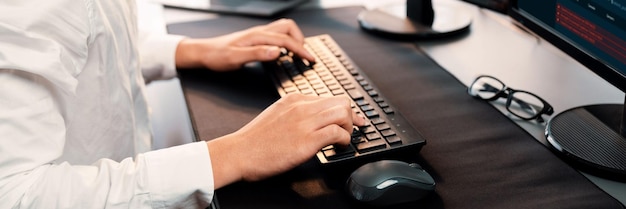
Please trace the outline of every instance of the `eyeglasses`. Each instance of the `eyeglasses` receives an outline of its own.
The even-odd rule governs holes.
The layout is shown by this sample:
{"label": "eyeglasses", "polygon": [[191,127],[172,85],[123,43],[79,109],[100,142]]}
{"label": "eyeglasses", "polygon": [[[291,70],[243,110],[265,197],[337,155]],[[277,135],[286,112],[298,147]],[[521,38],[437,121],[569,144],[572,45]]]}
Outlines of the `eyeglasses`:
{"label": "eyeglasses", "polygon": [[488,101],[493,101],[502,98],[506,98],[506,109],[512,114],[524,120],[531,120],[535,119],[542,124],[545,120],[542,117],[543,114],[549,115],[553,114],[554,111],[551,105],[535,94],[525,91],[512,89],[508,87],[501,81],[491,76],[481,75],[475,79],[468,89],[468,93],[473,97]]}

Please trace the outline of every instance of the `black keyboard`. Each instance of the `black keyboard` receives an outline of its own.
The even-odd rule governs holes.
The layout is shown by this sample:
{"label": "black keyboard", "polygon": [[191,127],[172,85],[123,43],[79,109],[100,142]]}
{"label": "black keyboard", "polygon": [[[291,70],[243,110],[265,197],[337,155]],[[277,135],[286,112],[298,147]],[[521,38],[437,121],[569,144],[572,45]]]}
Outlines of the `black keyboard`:
{"label": "black keyboard", "polygon": [[318,160],[323,164],[339,164],[339,162],[350,162],[359,160],[366,161],[391,158],[397,154],[412,153],[417,153],[426,142],[416,129],[390,104],[361,70],[346,54],[329,35],[319,35],[305,38],[305,48],[316,57],[317,63],[310,63],[289,52],[285,51],[281,57],[274,62],[263,63],[263,67],[270,75],[276,86],[278,93],[282,96],[296,93],[326,97],[341,95],[350,96],[353,100],[352,109],[359,114],[364,115],[369,119],[366,125],[362,127],[355,127],[352,134],[351,145],[346,147],[333,145],[327,146],[317,153]]}

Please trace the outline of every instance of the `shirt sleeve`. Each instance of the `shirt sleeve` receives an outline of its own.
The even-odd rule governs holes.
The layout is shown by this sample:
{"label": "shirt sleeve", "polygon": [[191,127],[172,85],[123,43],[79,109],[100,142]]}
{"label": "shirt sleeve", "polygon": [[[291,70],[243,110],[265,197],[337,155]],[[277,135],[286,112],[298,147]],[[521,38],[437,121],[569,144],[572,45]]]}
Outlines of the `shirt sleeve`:
{"label": "shirt sleeve", "polygon": [[183,36],[157,33],[144,30],[139,30],[139,51],[141,62],[142,73],[146,83],[150,83],[151,81],[169,79],[176,76],[175,53],[179,42],[186,37]]}
{"label": "shirt sleeve", "polygon": [[0,204],[0,208],[205,208],[212,198],[214,190],[210,156],[205,142],[198,142],[139,154],[132,158],[127,158],[118,162],[107,159],[102,159],[90,165],[72,165],[66,162],[53,163],[64,150],[66,126],[49,82],[37,75],[17,70],[0,69],[0,129]]}

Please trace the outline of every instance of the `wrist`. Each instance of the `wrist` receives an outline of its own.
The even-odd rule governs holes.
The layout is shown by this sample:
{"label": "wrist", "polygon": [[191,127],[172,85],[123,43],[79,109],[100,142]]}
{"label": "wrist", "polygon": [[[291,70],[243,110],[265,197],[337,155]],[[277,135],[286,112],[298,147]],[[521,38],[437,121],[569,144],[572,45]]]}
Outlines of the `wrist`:
{"label": "wrist", "polygon": [[175,57],[176,67],[180,69],[181,68],[196,68],[201,66],[201,53],[200,45],[196,41],[192,39],[187,38],[181,40],[178,45],[176,49]]}
{"label": "wrist", "polygon": [[242,155],[236,150],[241,146],[236,143],[236,138],[232,138],[231,134],[207,142],[207,148],[208,146],[212,166],[215,189],[217,189],[232,183],[243,180],[243,170],[245,159],[240,159]]}

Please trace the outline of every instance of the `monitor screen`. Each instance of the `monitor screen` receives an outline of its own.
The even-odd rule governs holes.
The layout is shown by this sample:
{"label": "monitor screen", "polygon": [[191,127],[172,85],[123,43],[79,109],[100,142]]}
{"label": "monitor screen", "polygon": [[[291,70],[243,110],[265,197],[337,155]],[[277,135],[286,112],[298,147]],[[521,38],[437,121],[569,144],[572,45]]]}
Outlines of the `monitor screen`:
{"label": "monitor screen", "polygon": [[[510,16],[527,28],[552,44],[622,91],[626,91],[626,0],[515,0],[509,12]],[[595,104],[572,108],[561,112],[549,120],[546,126],[546,139],[554,150],[564,159],[581,170],[626,182],[626,112],[623,104]],[[563,73],[562,77],[568,77],[567,73]]]}
{"label": "monitor screen", "polygon": [[623,91],[626,91],[626,0],[544,0],[540,1],[518,0],[512,10],[512,16],[547,40],[557,46],[609,82]]}

